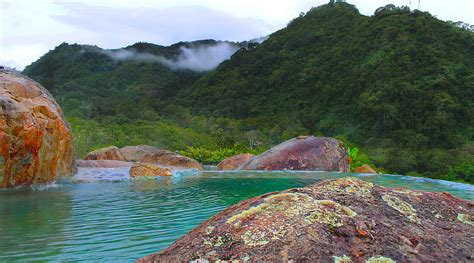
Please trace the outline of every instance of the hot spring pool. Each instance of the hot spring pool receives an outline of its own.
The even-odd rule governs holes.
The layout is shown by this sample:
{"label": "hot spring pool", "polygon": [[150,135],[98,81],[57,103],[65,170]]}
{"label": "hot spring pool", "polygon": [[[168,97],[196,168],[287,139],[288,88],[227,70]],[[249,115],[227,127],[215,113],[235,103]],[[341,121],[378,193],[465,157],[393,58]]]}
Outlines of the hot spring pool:
{"label": "hot spring pool", "polygon": [[[74,178],[74,182],[63,180],[55,184],[24,189],[0,190],[0,261],[100,261],[129,262],[146,255],[162,250],[180,237],[199,224],[225,208],[242,200],[269,192],[304,186],[325,179],[347,176],[349,174],[313,172],[259,172],[251,171],[223,172],[213,171],[176,173],[173,177],[139,181],[129,181],[127,168],[115,169],[102,169],[82,168]],[[389,187],[400,187],[428,191],[444,191],[465,199],[474,201],[474,186],[451,182],[420,178],[391,175],[380,175],[372,176],[356,175],[361,179]]]}

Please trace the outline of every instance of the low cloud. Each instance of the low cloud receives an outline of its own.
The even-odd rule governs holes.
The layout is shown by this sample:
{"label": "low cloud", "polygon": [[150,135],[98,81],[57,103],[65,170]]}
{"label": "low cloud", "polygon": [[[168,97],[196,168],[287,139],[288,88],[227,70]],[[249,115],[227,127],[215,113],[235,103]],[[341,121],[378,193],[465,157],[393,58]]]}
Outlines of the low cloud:
{"label": "low cloud", "polygon": [[205,45],[191,48],[181,47],[179,51],[179,55],[175,59],[170,59],[152,54],[148,53],[141,53],[130,49],[108,50],[101,51],[105,54],[118,61],[124,61],[129,60],[144,61],[159,62],[174,70],[190,70],[198,72],[205,72],[216,68],[220,64],[231,57],[241,47],[230,43],[220,43],[215,45]]}

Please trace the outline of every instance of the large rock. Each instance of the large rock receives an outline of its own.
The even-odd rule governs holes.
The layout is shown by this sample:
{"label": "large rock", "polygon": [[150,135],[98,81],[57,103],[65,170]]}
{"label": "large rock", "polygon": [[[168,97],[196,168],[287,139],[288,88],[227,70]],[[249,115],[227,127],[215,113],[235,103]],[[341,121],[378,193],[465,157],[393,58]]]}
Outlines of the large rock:
{"label": "large rock", "polygon": [[134,164],[130,171],[130,176],[133,178],[149,177],[166,176],[172,176],[173,174],[173,169],[169,167],[162,166],[154,164],[144,163],[138,163]]}
{"label": "large rock", "polygon": [[87,160],[109,160],[126,161],[126,159],[120,151],[116,146],[110,146],[108,147],[99,149],[91,152],[86,155],[84,159]]}
{"label": "large rock", "polygon": [[161,165],[193,169],[203,170],[205,168],[200,163],[195,160],[178,154],[170,151],[160,150],[147,155],[142,159],[142,163],[148,163]]}
{"label": "large rock", "polygon": [[335,139],[322,137],[306,136],[301,136],[280,144],[242,164],[238,169],[245,170],[306,170],[329,171],[349,172],[350,165],[347,152],[342,143]]}
{"label": "large rock", "polygon": [[145,156],[154,152],[159,151],[159,149],[158,148],[147,145],[139,145],[137,146],[127,146],[120,149],[120,151],[126,160],[126,161],[133,162],[138,162],[142,160]]}
{"label": "large rock", "polygon": [[214,262],[221,260],[240,260],[239,262],[440,262],[472,262],[474,243],[474,204],[454,197],[446,193],[432,193],[382,187],[353,178],[324,181],[304,188],[272,193],[244,201],[227,209],[208,220],[162,252],[144,258],[138,262],[187,262],[199,259]]}
{"label": "large rock", "polygon": [[356,168],[355,171],[355,173],[359,173],[372,174],[376,174],[377,172],[367,164],[365,164],[361,166]]}
{"label": "large rock", "polygon": [[76,160],[76,163],[77,167],[86,168],[115,168],[128,167],[132,167],[133,163],[132,162],[128,162],[112,160]]}
{"label": "large rock", "polygon": [[239,154],[223,160],[217,165],[217,169],[220,170],[235,170],[244,163],[254,157],[256,155],[250,154]]}
{"label": "large rock", "polygon": [[46,183],[56,180],[58,176],[72,175],[76,170],[74,163],[73,139],[68,123],[64,120],[62,110],[48,91],[32,80],[21,75],[0,69],[0,187],[6,188],[21,185],[29,185],[37,183]]}

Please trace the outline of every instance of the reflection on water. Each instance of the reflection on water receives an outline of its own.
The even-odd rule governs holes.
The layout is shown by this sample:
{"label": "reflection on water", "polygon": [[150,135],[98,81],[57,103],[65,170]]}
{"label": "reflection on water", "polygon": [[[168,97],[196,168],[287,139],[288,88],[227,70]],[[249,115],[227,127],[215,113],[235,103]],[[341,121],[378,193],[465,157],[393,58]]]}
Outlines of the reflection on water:
{"label": "reflection on water", "polygon": [[[121,261],[130,262],[145,255],[161,250],[202,222],[225,208],[242,200],[269,192],[304,186],[325,179],[347,176],[348,174],[312,172],[230,172],[206,171],[202,173],[190,172],[179,172],[170,177],[149,180],[129,181],[128,168],[117,169],[82,169],[72,180],[59,182],[59,187],[40,187],[36,189],[6,190],[0,191],[0,261],[42,260],[49,261]],[[385,176],[360,176],[361,179],[391,187],[402,187],[430,191],[446,191],[466,199],[474,200],[474,186],[420,178],[383,175]]]}
{"label": "reflection on water", "polygon": [[[47,258],[52,254],[62,254],[62,247],[55,244],[61,244],[69,238],[69,234],[65,229],[66,222],[71,216],[71,200],[70,193],[66,191],[58,191],[58,187],[51,188],[41,188],[40,190],[30,189],[24,189],[0,193],[0,260],[8,259],[15,260],[22,258],[19,254],[29,255],[25,259]],[[53,188],[53,192],[48,190]]]}

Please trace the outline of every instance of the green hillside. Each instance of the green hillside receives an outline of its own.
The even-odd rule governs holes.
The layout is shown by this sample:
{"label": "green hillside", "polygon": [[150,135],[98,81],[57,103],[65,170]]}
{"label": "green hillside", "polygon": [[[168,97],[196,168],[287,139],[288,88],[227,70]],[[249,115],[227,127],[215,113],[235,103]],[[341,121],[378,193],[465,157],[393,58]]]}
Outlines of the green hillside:
{"label": "green hillside", "polygon": [[286,28],[271,35],[266,42],[252,50],[243,50],[217,69],[199,80],[182,99],[193,106],[194,113],[240,119],[257,118],[261,130],[290,125],[304,128],[308,133],[342,137],[364,149],[377,165],[398,173],[418,173],[434,177],[447,173],[458,164],[468,173],[457,177],[473,181],[474,143],[474,34],[437,19],[428,13],[390,6],[379,8],[372,17],[362,16],[354,6],[342,2],[317,7],[290,22]]}
{"label": "green hillside", "polygon": [[[231,149],[242,151],[264,149],[298,134],[311,134],[338,137],[352,147],[357,146],[370,157],[374,165],[388,172],[417,175],[474,182],[474,33],[439,20],[425,12],[415,11],[390,5],[379,9],[370,17],[361,15],[354,6],[344,3],[331,3],[313,9],[290,22],[287,27],[273,34],[262,44],[239,43],[240,50],[216,69],[209,72],[173,69],[159,61],[147,59],[118,60],[111,57],[110,52],[91,46],[62,44],[25,69],[24,73],[37,80],[53,92],[72,123],[80,155],[91,149],[110,144],[120,145],[146,143],[166,148],[183,150],[188,146],[199,147],[189,150],[201,153],[206,150]],[[210,40],[202,42],[180,43],[169,47],[141,43],[125,48],[135,54],[151,54],[172,60],[178,57],[182,46],[211,44],[216,42]]]}

